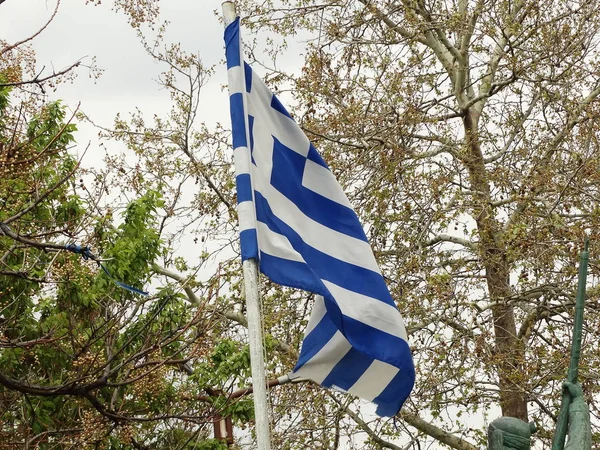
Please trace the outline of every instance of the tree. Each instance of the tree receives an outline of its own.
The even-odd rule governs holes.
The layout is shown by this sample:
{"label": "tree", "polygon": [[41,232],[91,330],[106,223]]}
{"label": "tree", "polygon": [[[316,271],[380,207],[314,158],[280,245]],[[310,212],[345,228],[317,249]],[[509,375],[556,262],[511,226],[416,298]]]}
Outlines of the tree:
{"label": "tree", "polygon": [[[590,234],[592,259],[581,376],[597,439],[598,290],[595,284],[599,212],[598,96],[600,89],[597,33],[600,19],[596,2],[581,4],[553,1],[306,0],[252,1],[237,1],[249,47],[246,52],[264,67],[266,82],[278,90],[348,193],[366,228],[393,295],[407,320],[418,375],[415,390],[398,421],[375,419],[354,399],[310,385],[284,386],[271,390],[275,448],[340,448],[349,443],[362,448],[417,448],[432,442],[458,449],[481,448],[485,439],[484,425],[472,426],[474,418],[494,419],[499,413],[537,422],[540,447],[548,448],[567,365],[578,254],[585,234]],[[19,237],[59,246],[37,246],[4,234],[2,246],[27,245],[6,270],[31,277],[10,304],[28,313],[10,315],[11,326],[21,330],[17,342],[35,341],[35,354],[90,355],[78,366],[64,358],[65,372],[41,373],[44,364],[29,365],[17,350],[3,348],[0,357],[16,361],[0,373],[27,377],[28,385],[3,382],[2,395],[18,406],[5,410],[15,425],[5,435],[22,441],[54,432],[57,420],[64,436],[74,429],[101,430],[98,435],[81,437],[88,444],[117,446],[198,448],[215,413],[233,414],[240,427],[252,416],[248,401],[235,402],[232,393],[249,382],[239,264],[237,259],[235,199],[227,126],[199,122],[201,92],[214,69],[203,64],[195,50],[167,43],[168,28],[157,25],[159,1],[125,1],[115,4],[128,14],[150,56],[166,67],[160,83],[172,97],[173,110],[163,118],[140,111],[120,116],[102,131],[108,143],[122,142],[137,156],[133,165],[113,151],[108,155],[106,169],[93,175],[103,195],[112,195],[114,211],[97,211],[97,194],[91,194],[88,207],[79,196],[75,231],[61,235],[62,222],[52,215],[52,230],[43,227],[45,201],[73,190],[52,187],[70,173],[67,166],[57,177],[36,175],[50,194],[32,209],[8,224]],[[264,283],[262,289],[270,375],[282,375],[293,367],[308,316],[311,295]],[[90,246],[102,257],[114,258],[105,264],[114,279],[140,287],[152,279],[158,293],[145,300],[120,289],[103,273],[63,247],[74,240]],[[308,36],[301,73],[285,73],[277,66],[277,56],[296,35]],[[22,265],[58,255],[41,250],[59,249],[61,285],[53,291],[40,281],[48,266]],[[37,309],[41,301],[71,344],[38,341],[45,329]],[[23,124],[48,123],[48,115],[33,107]],[[34,197],[26,193],[11,208],[10,217],[19,214]],[[69,120],[64,115],[55,120],[50,136],[72,136],[60,131]],[[75,323],[72,330],[57,318],[58,303]],[[65,402],[61,415],[42,401]],[[73,410],[84,411],[88,421],[69,419]],[[177,248],[199,248],[193,257]],[[51,390],[31,392],[33,382]],[[251,33],[265,39],[256,49]],[[49,158],[47,165],[57,167],[59,159]]]}
{"label": "tree", "polygon": [[[596,4],[572,5],[556,2],[467,2],[301,1],[285,0],[278,2],[237,2],[245,27],[261,36],[310,36],[301,74],[283,73],[276,65],[282,42],[272,39],[248,55],[266,54],[259,64],[275,63],[265,77],[275,90],[293,92],[294,114],[350,194],[409,325],[419,376],[413,398],[401,417],[420,432],[453,448],[472,448],[485,440],[484,429],[470,427],[472,417],[498,414],[494,407],[499,404],[502,414],[538,422],[540,443],[548,445],[566,370],[578,252],[585,233],[597,238],[598,152],[596,133],[599,85]],[[111,136],[128,140],[131,148],[148,148],[148,141],[188,157],[196,174],[203,167],[204,194],[220,212],[210,226],[226,232],[232,225],[230,167],[222,128],[192,132],[198,89],[182,48],[173,47],[163,55],[153,55],[170,66],[163,85],[174,93],[175,108],[169,122],[146,123],[138,114],[127,125],[118,120]],[[372,447],[390,446],[397,433],[388,422],[368,423],[345,402],[313,388],[273,392],[277,445],[336,448],[343,433],[365,432]],[[288,369],[299,344],[310,297],[266,284],[264,294],[265,322],[283,358],[274,360],[273,373]],[[586,346],[582,379],[594,415],[598,415],[594,400],[598,387],[591,371],[599,356],[592,345]],[[588,291],[587,340],[595,342],[597,286]],[[149,151],[142,160],[155,160]],[[299,401],[299,395],[308,395],[308,401]],[[208,240],[217,236],[206,229]]]}
{"label": "tree", "polygon": [[[498,403],[504,415],[537,421],[541,425],[540,440],[547,442],[566,369],[578,253],[586,233],[597,239],[598,152],[597,129],[600,86],[597,38],[599,19],[596,3],[473,1],[358,1],[240,2],[245,24],[263,34],[274,32],[288,36],[301,31],[311,33],[302,74],[284,76],[298,101],[295,115],[351,193],[355,207],[369,228],[369,235],[411,329],[418,377],[412,408],[450,429],[468,430],[467,424],[446,414],[452,409],[479,414]],[[594,416],[598,413],[594,400],[598,387],[590,371],[599,356],[593,346],[586,346],[583,381]],[[597,290],[594,286],[588,295],[587,333],[591,343],[598,318],[594,312]],[[478,443],[482,435],[472,431],[465,434]]]}
{"label": "tree", "polygon": [[[223,414],[245,423],[253,416],[247,399],[233,399],[221,394],[230,384],[245,384],[248,376],[248,350],[232,340],[215,341],[213,334],[220,335],[220,312],[203,300],[191,306],[179,287],[161,284],[151,296],[140,295],[131,288],[142,289],[153,273],[152,263],[168,250],[160,234],[168,213],[161,193],[135,184],[121,195],[137,194],[122,204],[115,194],[110,208],[102,208],[102,198],[110,196],[111,171],[105,169],[97,172],[83,169],[75,156],[76,111],[68,115],[64,105],[45,96],[46,88],[58,86],[77,64],[45,76],[35,71],[35,56],[25,40],[12,45],[1,41],[0,50],[0,225],[0,434],[3,448],[151,448],[222,449],[224,444],[211,440],[213,420]],[[211,280],[210,289],[219,283]]]}

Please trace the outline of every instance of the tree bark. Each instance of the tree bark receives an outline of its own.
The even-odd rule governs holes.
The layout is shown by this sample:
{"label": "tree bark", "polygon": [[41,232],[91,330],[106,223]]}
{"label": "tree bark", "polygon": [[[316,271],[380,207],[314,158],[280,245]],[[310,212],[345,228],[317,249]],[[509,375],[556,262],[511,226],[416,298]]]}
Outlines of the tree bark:
{"label": "tree bark", "polygon": [[476,221],[479,238],[479,253],[485,272],[490,301],[495,305],[492,309],[496,349],[495,357],[499,383],[501,409],[504,416],[516,417],[527,422],[527,398],[519,380],[523,373],[524,349],[522,342],[518,339],[513,307],[502,300],[509,298],[511,294],[509,283],[510,268],[506,256],[506,249],[502,234],[502,228],[494,215],[491,203],[490,187],[478,136],[478,126],[479,114],[470,107],[466,112],[463,119],[465,134],[465,147],[463,161],[468,170],[473,197],[472,212]]}

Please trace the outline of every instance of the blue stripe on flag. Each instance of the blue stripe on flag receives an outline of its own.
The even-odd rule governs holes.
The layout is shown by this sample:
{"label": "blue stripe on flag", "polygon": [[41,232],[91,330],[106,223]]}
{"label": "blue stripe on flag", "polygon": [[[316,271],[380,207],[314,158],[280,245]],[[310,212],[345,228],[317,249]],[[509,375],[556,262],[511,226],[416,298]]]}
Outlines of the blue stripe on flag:
{"label": "blue stripe on flag", "polygon": [[247,139],[246,135],[244,111],[243,100],[243,93],[236,93],[231,95],[230,96],[230,112],[232,124],[233,148],[247,147]]}
{"label": "blue stripe on flag", "polygon": [[[386,416],[390,417],[395,415],[399,410],[404,402],[409,396],[413,386],[415,378],[414,368],[411,363],[411,367],[402,368],[373,402],[378,405],[376,413],[381,416]],[[410,357],[410,352],[408,349],[408,345],[405,341],[406,349]]]}
{"label": "blue stripe on flag", "polygon": [[311,332],[305,337],[302,346],[302,352],[294,370],[295,371],[299,370],[303,365],[311,359],[328,343],[338,330],[331,320],[326,316],[324,316]]}
{"label": "blue stripe on flag", "polygon": [[246,92],[250,93],[252,89],[252,70],[250,66],[246,63],[244,61],[244,72],[246,87]]}
{"label": "blue stripe on flag", "polygon": [[241,255],[242,261],[253,258],[258,258],[258,251],[257,234],[256,229],[249,229],[240,232],[240,239]]}
{"label": "blue stripe on flag", "polygon": [[283,105],[275,95],[272,96],[272,97],[270,106],[274,109],[276,110],[287,117],[293,120],[291,116],[288,112]]}
{"label": "blue stripe on flag", "polygon": [[250,174],[241,174],[236,176],[237,200],[238,204],[243,202],[252,200],[252,190]]}
{"label": "blue stripe on flag", "polygon": [[308,265],[302,262],[293,261],[277,257],[261,251],[260,254],[260,266],[261,272],[271,279],[276,280],[281,284],[288,286],[313,292],[323,295],[327,295],[327,290],[321,281],[311,269]]}
{"label": "blue stripe on flag", "polygon": [[254,153],[254,131],[253,133],[254,127],[254,116],[248,115],[248,124],[249,128],[248,132],[250,140],[250,152],[251,160],[252,164],[256,165],[254,158],[253,151]]}
{"label": "blue stripe on flag", "polygon": [[[412,367],[412,358],[408,360],[405,358],[410,357],[410,351],[407,343],[403,339],[389,334],[347,316],[342,316],[343,324],[343,331],[354,348],[363,353],[371,355],[377,359],[387,363],[404,371]],[[330,308],[326,296],[325,302],[329,314]]]}
{"label": "blue stripe on flag", "polygon": [[307,157],[310,160],[320,165],[325,168],[329,169],[328,165],[326,163],[311,142],[309,149],[309,151]]}
{"label": "blue stripe on flag", "polygon": [[366,356],[352,347],[345,356],[339,361],[321,384],[327,387],[335,386],[344,390],[350,389],[369,367],[373,363],[374,358]]}
{"label": "blue stripe on flag", "polygon": [[239,34],[239,16],[235,21],[228,25],[225,30],[226,53],[227,67],[229,69],[235,67],[240,66],[240,61],[241,57],[240,46],[241,40]]}
{"label": "blue stripe on flag", "polygon": [[361,240],[367,242],[366,236],[358,221],[355,213],[352,209],[331,200],[306,188],[301,184],[306,164],[306,158],[300,154],[287,147],[274,136],[273,157],[273,165],[270,181],[271,185],[293,202],[304,214],[319,223],[336,231]]}

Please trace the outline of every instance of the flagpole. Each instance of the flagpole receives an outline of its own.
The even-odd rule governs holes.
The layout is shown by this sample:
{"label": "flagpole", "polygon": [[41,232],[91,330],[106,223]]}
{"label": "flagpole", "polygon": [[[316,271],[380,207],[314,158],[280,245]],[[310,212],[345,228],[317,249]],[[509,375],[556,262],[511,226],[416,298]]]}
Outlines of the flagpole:
{"label": "flagpole", "polygon": [[[243,260],[243,272],[248,328],[254,407],[256,428],[257,450],[270,450],[270,434],[267,397],[265,366],[263,351],[263,339],[258,286],[258,261],[254,259]],[[234,1],[225,1],[222,5],[223,17],[226,26],[233,22],[237,15]]]}
{"label": "flagpole", "polygon": [[270,434],[267,397],[265,366],[263,351],[262,323],[260,315],[260,309],[258,287],[258,265],[256,259],[249,259],[243,262],[243,269],[244,283],[246,295],[246,304],[248,327],[254,406],[256,427],[257,445],[257,450],[270,450]]}

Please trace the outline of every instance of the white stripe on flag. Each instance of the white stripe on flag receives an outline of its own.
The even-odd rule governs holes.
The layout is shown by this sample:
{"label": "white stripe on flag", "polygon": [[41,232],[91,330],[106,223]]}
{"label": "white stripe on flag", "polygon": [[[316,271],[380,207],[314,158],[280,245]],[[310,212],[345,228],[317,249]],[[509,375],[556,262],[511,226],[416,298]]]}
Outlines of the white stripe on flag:
{"label": "white stripe on flag", "polygon": [[366,400],[371,401],[377,397],[388,385],[398,373],[399,369],[389,364],[375,359],[370,366],[349,390],[347,391]]}
{"label": "white stripe on flag", "polygon": [[351,348],[350,344],[341,332],[337,331],[327,343],[322,347],[320,351],[295,373],[297,376],[309,378],[319,384],[321,384],[340,360],[346,355]]}
{"label": "white stripe on flag", "polygon": [[312,161],[307,159],[302,180],[302,185],[314,192],[351,209],[352,207],[346,196],[340,187],[339,184],[332,173],[326,168]]}
{"label": "white stripe on flag", "polygon": [[324,297],[320,295],[314,295],[314,302],[310,318],[306,328],[304,332],[305,337],[316,327],[326,314],[326,308],[324,302]]}
{"label": "white stripe on flag", "polygon": [[261,242],[260,250],[270,255],[289,260],[305,263],[305,261],[299,253],[295,251],[287,238],[280,234],[274,232],[261,222],[257,222],[257,230],[260,244]]}
{"label": "white stripe on flag", "polygon": [[396,308],[377,299],[366,296],[346,289],[328,281],[322,280],[325,285],[334,298],[336,299],[342,313],[347,316],[372,327],[397,337],[407,340],[406,332],[401,315]]}
{"label": "white stripe on flag", "polygon": [[253,201],[249,200],[238,204],[237,208],[239,220],[239,232],[247,230],[256,228],[256,224],[255,211]]}
{"label": "white stripe on flag", "polygon": [[229,93],[230,96],[237,93],[241,93],[245,88],[245,76],[244,72],[243,65],[235,66],[228,69],[228,73]]}
{"label": "white stripe on flag", "polygon": [[250,174],[250,163],[251,159],[250,154],[248,147],[245,146],[234,149],[234,161],[235,171],[236,175],[245,174]]}
{"label": "white stripe on flag", "polygon": [[274,140],[270,130],[261,123],[260,120],[255,117],[253,132],[254,143],[253,156],[257,166],[252,167],[254,177],[259,176],[264,177],[269,181],[271,177]]}
{"label": "white stripe on flag", "polygon": [[271,107],[271,102],[273,95],[262,82],[259,77],[253,77],[251,93],[248,94],[248,114],[255,117],[255,123],[260,122],[260,127],[264,127],[267,130],[277,130],[276,137],[282,144],[301,155],[307,157],[310,146],[309,140],[294,121]]}

